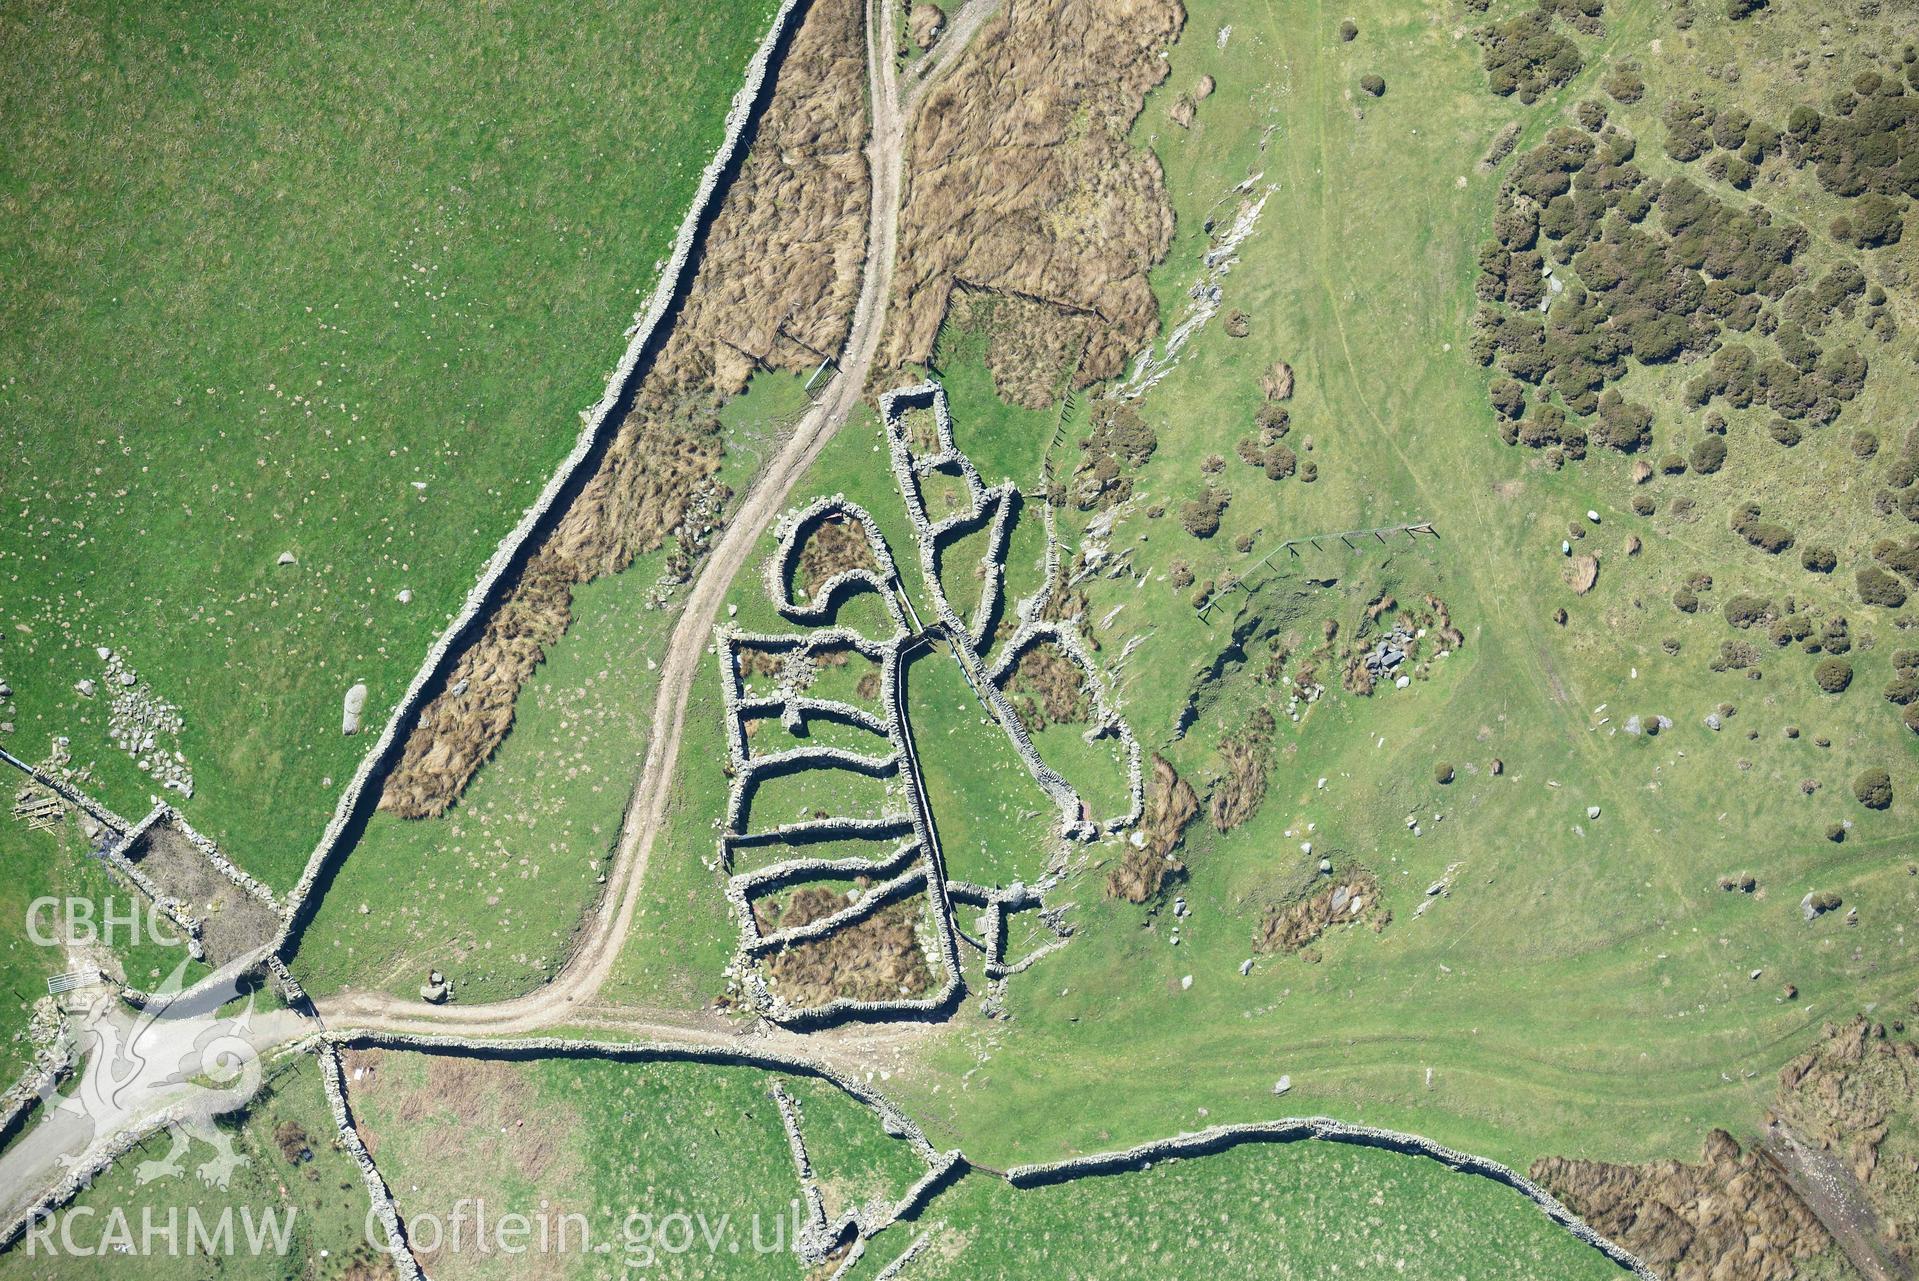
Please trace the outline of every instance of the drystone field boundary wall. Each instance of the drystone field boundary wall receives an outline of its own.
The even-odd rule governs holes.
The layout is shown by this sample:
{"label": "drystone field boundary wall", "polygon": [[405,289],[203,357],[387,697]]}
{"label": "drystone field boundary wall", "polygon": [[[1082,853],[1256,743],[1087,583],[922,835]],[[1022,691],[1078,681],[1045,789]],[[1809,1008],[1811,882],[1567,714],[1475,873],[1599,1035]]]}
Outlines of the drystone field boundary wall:
{"label": "drystone field boundary wall", "polygon": [[822,938],[846,926],[863,921],[882,908],[927,887],[928,873],[922,865],[869,888],[859,899],[840,910],[806,924],[755,935],[744,947],[745,954],[753,956]]}
{"label": "drystone field boundary wall", "polygon": [[831,818],[802,821],[764,832],[724,836],[721,841],[729,856],[735,851],[777,845],[796,847],[845,840],[878,840],[913,836],[911,820],[904,813],[870,818]]}
{"label": "drystone field boundary wall", "polygon": [[987,671],[988,680],[998,689],[1010,677],[1020,657],[1038,643],[1051,642],[1082,672],[1082,688],[1094,702],[1094,721],[1081,736],[1090,743],[1107,732],[1119,738],[1128,758],[1128,811],[1105,821],[1104,828],[1110,833],[1132,827],[1140,820],[1144,809],[1144,782],[1141,747],[1132,730],[1113,701],[1075,625],[1069,622],[1042,620],[1036,616],[1051,593],[1050,583],[1037,598],[1032,618],[1022,615],[1015,634],[1004,644]]}
{"label": "drystone field boundary wall", "polygon": [[682,1062],[770,1071],[825,1081],[875,1112],[885,1133],[908,1142],[929,1169],[958,1154],[937,1151],[923,1131],[888,1099],[857,1078],[800,1055],[743,1044],[738,1047],[719,1047],[660,1042],[613,1042],[553,1037],[532,1037],[507,1040],[391,1032],[344,1028],[325,1032],[326,1041],[337,1048],[386,1049],[509,1061],[561,1058],[623,1062]]}
{"label": "drystone field boundary wall", "polygon": [[0,1099],[0,1148],[4,1148],[19,1131],[38,1103],[52,1098],[77,1065],[72,1044],[63,1034],[53,1045],[40,1053],[19,1079]]}
{"label": "drystone field boundary wall", "polygon": [[[893,591],[898,585],[897,565],[877,521],[861,506],[840,493],[819,498],[783,516],[775,527],[776,551],[763,565],[767,594],[781,614],[793,622],[823,624],[835,615],[842,591],[863,583],[880,593],[900,633],[909,630]],[[791,589],[798,558],[807,535],[832,516],[846,518],[860,525],[878,569],[852,568],[835,573],[818,586],[805,604],[794,600]]]}
{"label": "drystone field boundary wall", "polygon": [[159,803],[105,851],[103,857],[113,869],[137,887],[190,935],[190,948],[196,954],[201,924],[182,900],[169,894],[140,868],[133,852],[161,825],[172,827],[205,858],[214,871],[284,920],[285,908],[268,887],[222,856],[216,844],[192,827],[178,810],[165,803]]}
{"label": "drystone field boundary wall", "polygon": [[1596,1232],[1543,1188],[1499,1162],[1454,1150],[1417,1135],[1343,1122],[1327,1117],[1304,1117],[1241,1125],[1221,1126],[1137,1145],[1131,1148],[1044,1163],[1015,1166],[1006,1172],[1006,1178],[1016,1188],[1029,1188],[1089,1177],[1143,1170],[1156,1162],[1215,1154],[1248,1143],[1285,1143],[1311,1139],[1370,1147],[1433,1159],[1455,1170],[1493,1180],[1524,1195],[1558,1225],[1645,1281],[1660,1281],[1647,1265],[1633,1254]]}
{"label": "drystone field boundary wall", "polygon": [[379,1219],[387,1240],[386,1253],[403,1281],[424,1281],[423,1274],[408,1245],[405,1228],[390,1190],[357,1130],[346,1094],[343,1065],[336,1044],[322,1044],[317,1051],[328,1102],[340,1141],[360,1169],[375,1216]]}
{"label": "drystone field boundary wall", "polygon": [[409,726],[468,633],[481,618],[511,570],[618,421],[669,314],[689,280],[692,255],[734,169],[748,133],[772,91],[776,69],[808,0],[784,0],[746,69],[744,81],[732,100],[720,145],[707,164],[648,304],[628,332],[628,345],[608,379],[602,397],[585,415],[577,442],[511,532],[502,540],[447,628],[442,632],[343,791],[298,883],[288,896],[284,925],[273,949],[275,955],[287,954],[303,922],[309,897],[340,853],[374,783],[392,761]]}
{"label": "drystone field boundary wall", "polygon": [[[778,549],[768,563],[765,586],[775,606],[790,616],[809,612],[785,598],[791,563],[803,534],[827,514],[840,513],[863,523],[882,573],[858,568],[833,576],[829,584],[862,579],[881,593],[896,628],[892,638],[876,642],[840,627],[798,634],[746,633],[723,623],[716,631],[726,735],[732,774],[721,832],[721,862],[727,866],[744,833],[750,799],[762,779],[804,768],[838,768],[874,776],[904,776],[913,798],[907,819],[920,864],[853,906],[769,944],[762,940],[748,892],[760,883],[757,875],[729,878],[724,892],[735,913],[741,938],[727,971],[762,1015],[786,1027],[815,1028],[852,1018],[925,1018],[943,1015],[963,994],[964,986],[941,862],[910,733],[898,695],[904,648],[910,639],[894,560],[879,529],[865,510],[837,495],[814,502],[781,520]],[[924,885],[934,934],[934,960],[944,976],[940,986],[928,996],[882,1001],[838,997],[814,1006],[794,1007],[771,990],[757,961],[781,947],[822,939]],[[880,662],[881,729],[893,753],[886,758],[866,757],[836,747],[800,746],[755,757],[749,754],[744,720],[761,707],[783,706],[782,723],[792,728],[800,695],[790,683],[797,669],[783,664],[780,688],[771,700],[746,696],[740,654],[743,650],[808,655],[820,646],[845,644]],[[757,835],[774,840],[817,837],[837,824],[844,835],[862,820],[830,817],[780,825]],[[777,874],[789,880],[842,874],[847,860],[791,859],[777,865]],[[828,606],[817,614],[822,622],[832,618],[834,589],[819,593]]]}
{"label": "drystone field boundary wall", "polygon": [[166,815],[168,807],[160,804],[121,835],[119,839],[103,850],[101,857],[111,871],[148,898],[186,937],[188,954],[196,960],[205,958],[201,941],[201,923],[182,900],[166,893],[129,858],[129,853]]}
{"label": "drystone field boundary wall", "polygon": [[[1008,483],[989,488],[955,440],[948,399],[941,383],[931,380],[883,393],[879,406],[887,437],[891,466],[919,546],[922,566],[936,610],[970,686],[990,709],[1032,777],[1058,809],[1063,837],[1089,839],[1095,832],[1083,819],[1085,808],[1080,792],[1042,759],[1023,722],[1006,699],[978,651],[987,638],[979,633],[992,617],[1003,580],[1003,563],[1016,490]],[[991,503],[997,506],[987,557],[997,568],[987,576],[975,626],[968,626],[946,598],[938,573],[938,547],[957,530],[977,526]],[[1107,702],[1102,684],[1090,677],[1092,666],[1083,663],[1103,717],[1095,730],[1116,732],[1127,746],[1130,763],[1128,812],[1106,824],[1111,832],[1131,825],[1143,810],[1143,780],[1138,767],[1139,751],[1131,731]],[[926,511],[918,477],[932,469],[958,473],[971,497],[975,508],[933,524]],[[913,408],[930,408],[935,420],[937,447],[931,455],[915,455],[904,415]],[[1043,595],[1030,616],[1023,609],[1013,644],[1031,643],[1026,634],[1034,626]],[[1069,652],[1085,655],[1076,643]]]}
{"label": "drystone field boundary wall", "polygon": [[[872,513],[840,493],[819,497],[784,514],[775,526],[775,549],[762,565],[765,593],[781,617],[800,626],[819,625],[812,633],[750,633],[724,622],[715,629],[730,777],[726,810],[720,822],[719,862],[731,871],[736,851],[754,845],[874,836],[871,819],[805,819],[748,834],[748,810],[761,780],[813,767],[902,777],[911,795],[908,816],[920,865],[900,871],[894,863],[913,847],[901,847],[886,866],[868,859],[790,859],[729,879],[723,891],[736,917],[740,939],[727,973],[766,1018],[791,1028],[813,1028],[852,1018],[935,1017],[965,993],[958,945],[963,941],[986,956],[990,1006],[1003,995],[1004,982],[1064,942],[1071,934],[1056,911],[1045,918],[1056,939],[1011,965],[1005,959],[1003,917],[1038,892],[1019,885],[1008,891],[976,890],[987,912],[988,940],[973,940],[958,924],[900,685],[905,653],[935,634],[947,639],[968,683],[1008,736],[1026,769],[1058,809],[1062,837],[1094,837],[1080,793],[1042,760],[1023,722],[998,685],[1020,652],[1043,639],[1055,641],[1080,670],[1098,717],[1087,737],[1114,734],[1127,750],[1130,806],[1103,825],[1111,833],[1137,822],[1145,803],[1140,748],[1071,624],[1043,620],[1059,557],[1051,514],[1047,512],[1047,579],[1037,596],[1020,602],[1010,650],[989,669],[979,654],[1004,596],[1004,561],[1021,495],[1011,481],[989,487],[955,439],[947,396],[936,380],[885,392],[879,399],[892,472],[909,519],[937,622],[923,629],[899,579],[897,561]],[[822,940],[922,886],[927,894],[943,985],[928,997],[881,1001],[836,998],[813,1007],[795,1008],[773,993],[758,961],[782,948]],[[804,926],[763,934],[753,910],[753,896],[801,881],[850,875],[888,876],[861,900]],[[799,732],[808,714],[830,716],[885,736],[893,750],[886,758],[808,744],[753,755],[746,731],[749,720],[766,721],[776,713],[788,732]],[[824,647],[849,647],[880,663],[880,719],[842,702],[807,698],[812,653]],[[818,584],[806,602],[793,599],[795,571],[806,539],[829,518],[859,524],[871,555],[871,566],[840,569]],[[941,586],[940,551],[950,539],[990,527],[981,602],[971,626],[961,618]],[[861,586],[879,593],[895,632],[882,642],[833,624],[843,596]],[[920,477],[935,471],[961,478],[971,507],[934,523],[927,511]],[[771,694],[750,689],[742,654],[782,655]],[[936,427],[933,450],[916,456],[905,416],[914,409],[930,410]]]}
{"label": "drystone field boundary wall", "polygon": [[126,832],[133,824],[65,780],[50,774],[0,747],[0,760],[26,774],[37,784],[53,792],[66,802],[82,810],[116,834]]}
{"label": "drystone field boundary wall", "polygon": [[167,1128],[179,1119],[178,1109],[172,1109],[150,1118],[138,1126],[122,1131],[105,1142],[92,1145],[75,1160],[64,1177],[12,1220],[0,1228],[0,1251],[9,1250],[37,1222],[79,1195],[100,1175],[153,1135]]}

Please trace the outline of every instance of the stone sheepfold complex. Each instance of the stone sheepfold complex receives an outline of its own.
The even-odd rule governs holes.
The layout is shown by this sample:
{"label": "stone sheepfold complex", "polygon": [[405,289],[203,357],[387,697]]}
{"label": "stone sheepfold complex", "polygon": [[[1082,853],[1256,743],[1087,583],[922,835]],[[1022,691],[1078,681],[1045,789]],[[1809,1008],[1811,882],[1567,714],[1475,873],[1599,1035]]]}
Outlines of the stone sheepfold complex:
{"label": "stone sheepfold complex", "polygon": [[[965,990],[956,944],[963,941],[984,954],[992,1007],[1005,980],[1067,937],[1056,910],[1043,918],[1058,937],[1039,952],[1009,966],[1003,953],[1005,912],[1040,906],[1042,887],[950,885],[900,693],[901,663],[914,649],[937,640],[948,644],[970,687],[1007,736],[1035,783],[1057,808],[1061,841],[1091,839],[1098,831],[1079,792],[1041,759],[1023,722],[1000,689],[1021,653],[1043,640],[1053,642],[1081,669],[1097,715],[1087,738],[1111,734],[1125,746],[1129,769],[1129,808],[1102,826],[1111,833],[1136,823],[1144,805],[1139,744],[1115,706],[1071,623],[1043,620],[1059,560],[1049,521],[1046,580],[1035,596],[1017,603],[1015,631],[990,666],[981,657],[1002,590],[1008,536],[1021,496],[1009,481],[989,487],[955,441],[943,387],[931,381],[885,394],[880,400],[893,473],[912,528],[935,621],[924,623],[900,579],[897,563],[876,519],[842,494],[818,498],[787,514],[775,527],[776,549],[763,566],[766,593],[782,618],[818,631],[756,634],[725,624],[716,630],[730,785],[720,841],[720,862],[730,871],[742,846],[799,848],[824,841],[877,842],[873,857],[820,858],[797,854],[730,877],[725,890],[742,934],[730,975],[755,1009],[777,1023],[808,1028],[849,1018],[931,1017],[948,1011]],[[798,1008],[771,990],[759,962],[790,947],[825,940],[893,903],[924,892],[930,917],[923,944],[939,986],[926,995],[879,1001],[842,997]],[[819,817],[754,829],[752,799],[766,780],[805,770],[838,770],[904,784],[886,795],[904,801],[904,811],[871,818]],[[845,907],[802,925],[764,933],[755,910],[756,898],[796,884],[863,877],[868,886]],[[807,696],[817,654],[855,652],[879,665],[879,716],[849,703]],[[833,571],[801,601],[793,585],[807,538],[831,520],[857,529],[871,563]],[[983,595],[970,623],[958,614],[940,583],[941,553],[954,540],[986,526],[991,530],[982,562]],[[889,750],[871,754],[806,743],[755,754],[749,743],[749,721],[798,733],[809,717],[834,721],[873,733]],[[927,514],[921,479],[933,470],[962,480],[970,508],[934,523]],[[835,623],[845,599],[868,589],[879,597],[892,631],[873,638]],[[933,451],[914,453],[905,418],[914,409],[931,409],[938,427]],[[984,909],[982,939],[969,936],[955,921],[955,898]],[[747,655],[776,673],[770,693],[753,687]]]}

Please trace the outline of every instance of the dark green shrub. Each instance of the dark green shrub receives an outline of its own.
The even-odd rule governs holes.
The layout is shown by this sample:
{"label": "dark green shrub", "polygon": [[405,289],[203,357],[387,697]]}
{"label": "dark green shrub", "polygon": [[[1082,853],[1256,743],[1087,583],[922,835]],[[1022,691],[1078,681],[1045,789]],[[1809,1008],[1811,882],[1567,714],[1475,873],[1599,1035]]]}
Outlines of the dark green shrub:
{"label": "dark green shrub", "polygon": [[1902,669],[1895,672],[1885,687],[1884,696],[1888,701],[1900,706],[1910,706],[1919,703],[1919,673],[1911,669]]}
{"label": "dark green shrub", "polygon": [[1644,96],[1646,85],[1636,66],[1630,63],[1622,63],[1611,69],[1602,82],[1602,88],[1613,99],[1623,104],[1636,103]]}
{"label": "dark green shrub", "polygon": [[1815,680],[1821,690],[1829,694],[1843,693],[1849,686],[1852,680],[1853,670],[1850,664],[1842,659],[1828,657],[1815,666]]}
{"label": "dark green shrub", "polygon": [[1811,572],[1823,574],[1832,572],[1836,566],[1836,553],[1832,548],[1816,545],[1808,545],[1802,551],[1801,561],[1803,568]]}
{"label": "dark green shrub", "polygon": [[1691,462],[1693,470],[1702,474],[1713,474],[1719,471],[1724,464],[1727,454],[1727,448],[1724,440],[1716,436],[1710,436],[1696,443],[1692,451]]}
{"label": "dark green shrub", "polygon": [[1889,807],[1893,799],[1893,791],[1890,777],[1886,769],[1874,767],[1866,770],[1859,774],[1853,783],[1854,795],[1861,804],[1869,809],[1883,810]]}
{"label": "dark green shrub", "polygon": [[1549,11],[1534,8],[1482,32],[1483,59],[1491,91],[1502,96],[1517,95],[1522,102],[1531,103],[1548,90],[1565,84],[1583,68],[1583,61],[1575,43],[1556,30]]}
{"label": "dark green shrub", "polygon": [[1435,765],[1433,771],[1435,782],[1441,785],[1451,784],[1455,776],[1454,768],[1450,763],[1440,762]]}
{"label": "dark green shrub", "polygon": [[1739,594],[1728,599],[1722,609],[1727,621],[1734,628],[1744,630],[1756,624],[1766,623],[1773,616],[1772,603],[1768,598]]}
{"label": "dark green shrub", "polygon": [[1359,82],[1360,87],[1365,93],[1375,98],[1383,96],[1386,86],[1384,79],[1376,74],[1368,74],[1361,77]]}
{"label": "dark green shrub", "polygon": [[1906,591],[1897,578],[1874,565],[1860,569],[1857,573],[1856,581],[1860,598],[1864,603],[1885,608],[1897,608],[1903,605],[1908,597]]}
{"label": "dark green shrub", "polygon": [[1182,526],[1195,537],[1203,539],[1210,538],[1218,532],[1223,513],[1230,501],[1230,493],[1208,485],[1198,497],[1182,504],[1179,516]]}
{"label": "dark green shrub", "polygon": [[1355,21],[1349,18],[1340,23],[1338,31],[1339,37],[1342,42],[1350,42],[1358,36],[1359,29]]}

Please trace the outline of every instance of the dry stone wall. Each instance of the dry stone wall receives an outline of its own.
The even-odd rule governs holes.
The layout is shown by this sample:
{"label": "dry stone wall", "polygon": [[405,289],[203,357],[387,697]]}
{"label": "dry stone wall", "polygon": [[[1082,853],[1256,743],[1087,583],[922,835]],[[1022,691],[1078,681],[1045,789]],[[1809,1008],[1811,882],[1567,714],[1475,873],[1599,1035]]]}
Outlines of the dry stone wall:
{"label": "dry stone wall", "polygon": [[1456,1170],[1494,1180],[1526,1196],[1554,1222],[1645,1281],[1659,1281],[1644,1262],[1599,1234],[1541,1187],[1501,1163],[1451,1149],[1420,1136],[1321,1117],[1305,1117],[1242,1125],[1222,1126],[1145,1143],[1124,1150],[1012,1167],[1005,1176],[1015,1187],[1026,1188],[1147,1168],[1159,1161],[1208,1155],[1252,1142],[1290,1142],[1311,1139],[1373,1147],[1430,1158]]}
{"label": "dry stone wall", "polygon": [[337,1046],[328,1042],[317,1049],[325,1091],[339,1138],[349,1155],[359,1167],[370,1198],[374,1215],[380,1222],[387,1240],[386,1253],[401,1281],[424,1281],[423,1274],[409,1247],[404,1226],[389,1188],[355,1127],[345,1090],[343,1069]]}
{"label": "dry stone wall", "polygon": [[414,719],[454,653],[520,559],[522,551],[547,522],[558,500],[567,492],[618,417],[640,368],[686,281],[693,248],[721,190],[722,179],[735,162],[749,126],[773,82],[772,65],[804,6],[802,0],[784,0],[754,55],[729,110],[721,144],[706,167],[647,306],[628,333],[628,346],[609,377],[601,398],[586,414],[577,442],[515,527],[500,543],[450,624],[429,650],[426,659],[395,705],[379,736],[347,784],[299,882],[287,897],[286,924],[272,949],[277,956],[288,954],[315,887],[337,857],[376,781],[395,756],[405,727]]}

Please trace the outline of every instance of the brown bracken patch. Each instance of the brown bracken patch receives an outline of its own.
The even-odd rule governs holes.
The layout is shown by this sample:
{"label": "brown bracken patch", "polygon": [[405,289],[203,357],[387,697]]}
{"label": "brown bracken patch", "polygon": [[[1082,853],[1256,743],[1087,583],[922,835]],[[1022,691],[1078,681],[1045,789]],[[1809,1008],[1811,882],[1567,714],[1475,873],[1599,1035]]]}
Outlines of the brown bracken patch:
{"label": "brown bracken patch", "polygon": [[1246,729],[1220,741],[1221,773],[1209,797],[1208,820],[1223,833],[1244,823],[1255,814],[1265,795],[1272,754],[1270,740],[1276,724],[1270,712],[1263,707],[1255,710]]}
{"label": "brown bracken patch", "polygon": [[1198,800],[1191,785],[1179,777],[1171,764],[1155,754],[1145,792],[1143,814],[1138,830],[1142,844],[1129,847],[1120,865],[1108,874],[1107,895],[1137,904],[1144,903],[1157,894],[1169,875],[1182,869],[1170,856],[1182,839],[1183,830],[1198,815]]}
{"label": "brown bracken patch", "polygon": [[820,586],[837,574],[856,569],[877,570],[878,565],[864,528],[856,520],[829,518],[820,521],[808,535],[799,552],[796,569],[801,585],[809,597],[817,593]]}
{"label": "brown bracken patch", "polygon": [[1030,731],[1040,732],[1049,724],[1085,724],[1091,719],[1092,709],[1084,688],[1086,673],[1059,645],[1041,641],[1025,650],[1016,663],[1006,687],[1016,696],[1015,707]]}
{"label": "brown bracken patch", "polygon": [[1297,953],[1317,941],[1325,932],[1336,925],[1366,922],[1377,932],[1390,922],[1391,916],[1381,905],[1377,882],[1370,872],[1361,868],[1352,875],[1325,885],[1306,898],[1285,906],[1270,909],[1255,935],[1254,950],[1260,953]]}
{"label": "brown bracken patch", "polygon": [[[813,1008],[841,998],[863,1001],[882,1001],[922,995],[933,987],[934,978],[915,928],[924,905],[923,896],[916,895],[886,905],[859,921],[839,929],[820,939],[801,943],[770,954],[763,962],[770,990],[796,1008]],[[825,887],[805,887],[791,895],[775,926],[764,920],[761,928],[791,929],[819,919],[848,906],[843,895]]]}
{"label": "brown bracken patch", "polygon": [[1601,1233],[1631,1251],[1672,1281],[1714,1281],[1735,1277],[1743,1281],[1788,1281],[1797,1274],[1793,1262],[1826,1251],[1832,1240],[1800,1198],[1756,1150],[1747,1152],[1724,1130],[1714,1130],[1707,1136],[1699,1165],[1666,1160],[1637,1166],[1549,1157],[1534,1162],[1530,1175]]}
{"label": "brown bracken patch", "polygon": [[900,217],[894,317],[884,359],[890,367],[926,362],[959,284],[1039,302],[1058,317],[1079,317],[1087,324],[1077,381],[1083,386],[1115,376],[1158,327],[1158,309],[1146,275],[1170,245],[1173,221],[1160,165],[1150,152],[1133,146],[1129,133],[1149,91],[1168,74],[1163,54],[1180,31],[1184,15],[1177,0],[1141,0],[1118,6],[1098,0],[1054,0],[1005,6],[984,24],[945,81],[931,91],[912,125],[908,187]]}
{"label": "brown bracken patch", "polygon": [[1919,1220],[1919,1046],[1862,1015],[1844,1024],[1827,1023],[1817,1044],[1780,1070],[1774,1104],[1766,1115],[1765,1141],[1745,1150],[1725,1131],[1710,1132],[1699,1165],[1667,1161],[1628,1166],[1550,1156],[1533,1163],[1532,1175],[1589,1222],[1675,1281],[1715,1281],[1726,1278],[1784,1281],[1800,1274],[1802,1262],[1831,1250],[1835,1230],[1846,1253],[1864,1275],[1896,1275],[1910,1269]]}

